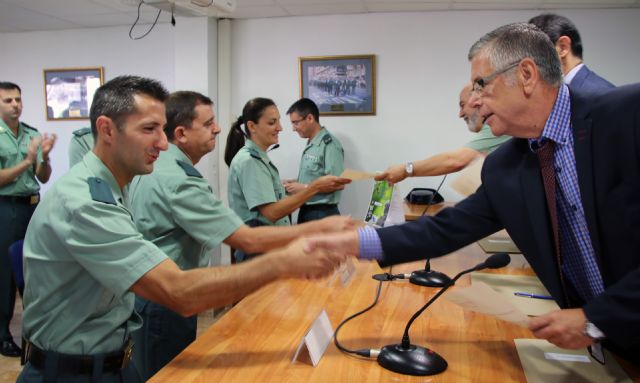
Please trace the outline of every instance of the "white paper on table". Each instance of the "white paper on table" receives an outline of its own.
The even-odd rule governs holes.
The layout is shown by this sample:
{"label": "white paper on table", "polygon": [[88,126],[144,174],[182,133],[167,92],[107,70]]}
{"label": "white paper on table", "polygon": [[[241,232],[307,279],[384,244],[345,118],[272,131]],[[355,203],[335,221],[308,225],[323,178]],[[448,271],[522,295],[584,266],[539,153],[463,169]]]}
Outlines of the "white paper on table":
{"label": "white paper on table", "polygon": [[367,172],[351,169],[345,169],[341,175],[338,177],[351,179],[353,181],[369,179],[373,179],[374,178],[376,174],[374,173]]}
{"label": "white paper on table", "polygon": [[493,316],[501,320],[507,321],[524,327],[528,327],[529,318],[512,304],[503,298],[503,296],[484,283],[478,282],[468,287],[456,290],[449,293],[445,296],[446,299],[463,307],[464,309],[477,312],[484,314]]}
{"label": "white paper on table", "polygon": [[403,199],[399,189],[398,185],[395,185],[390,203],[386,221],[385,220],[384,227],[396,225],[400,224],[405,223],[405,217]]}
{"label": "white paper on table", "polygon": [[471,164],[459,172],[449,185],[454,190],[465,197],[475,193],[475,192],[481,184],[481,171],[484,161],[485,155],[479,155],[473,160]]}

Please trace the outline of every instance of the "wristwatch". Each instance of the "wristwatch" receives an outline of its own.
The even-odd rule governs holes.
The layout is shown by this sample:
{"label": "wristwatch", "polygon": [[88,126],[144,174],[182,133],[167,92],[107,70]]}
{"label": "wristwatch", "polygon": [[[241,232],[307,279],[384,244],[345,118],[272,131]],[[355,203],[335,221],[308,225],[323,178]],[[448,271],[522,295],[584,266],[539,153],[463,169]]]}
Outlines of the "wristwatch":
{"label": "wristwatch", "polygon": [[405,166],[405,170],[408,175],[408,176],[412,176],[414,171],[413,163],[412,162],[408,162]]}
{"label": "wristwatch", "polygon": [[601,340],[605,338],[605,334],[594,324],[591,322],[586,321],[583,332],[585,336],[595,340]]}

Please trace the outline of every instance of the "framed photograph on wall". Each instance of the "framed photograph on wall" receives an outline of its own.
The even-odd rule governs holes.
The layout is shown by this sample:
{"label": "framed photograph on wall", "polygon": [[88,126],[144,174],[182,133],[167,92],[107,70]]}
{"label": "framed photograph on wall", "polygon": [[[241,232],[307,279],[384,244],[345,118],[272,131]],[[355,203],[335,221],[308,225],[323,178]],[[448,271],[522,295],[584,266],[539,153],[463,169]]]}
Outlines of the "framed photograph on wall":
{"label": "framed photograph on wall", "polygon": [[44,69],[44,77],[46,104],[46,112],[47,120],[68,120],[89,119],[89,112],[95,91],[102,85],[104,80],[102,67],[88,68],[50,69]]}
{"label": "framed photograph on wall", "polygon": [[311,98],[318,106],[322,115],[376,115],[376,80],[375,55],[351,55],[348,56],[299,57],[300,91],[301,97]]}

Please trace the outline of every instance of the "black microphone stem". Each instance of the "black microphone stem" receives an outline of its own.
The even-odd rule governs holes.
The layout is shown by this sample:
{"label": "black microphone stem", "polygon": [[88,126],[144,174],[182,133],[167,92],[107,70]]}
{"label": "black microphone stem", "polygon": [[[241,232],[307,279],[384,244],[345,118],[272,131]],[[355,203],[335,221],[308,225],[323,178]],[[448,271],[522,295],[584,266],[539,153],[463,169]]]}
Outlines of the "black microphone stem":
{"label": "black microphone stem", "polygon": [[404,333],[402,339],[402,348],[407,349],[410,347],[409,330],[413,322],[439,297],[450,287],[454,285],[457,280],[463,275],[470,272],[476,271],[478,268],[477,266],[473,268],[463,271],[458,274],[446,285],[441,289],[419,310],[413,315],[406,325]]}

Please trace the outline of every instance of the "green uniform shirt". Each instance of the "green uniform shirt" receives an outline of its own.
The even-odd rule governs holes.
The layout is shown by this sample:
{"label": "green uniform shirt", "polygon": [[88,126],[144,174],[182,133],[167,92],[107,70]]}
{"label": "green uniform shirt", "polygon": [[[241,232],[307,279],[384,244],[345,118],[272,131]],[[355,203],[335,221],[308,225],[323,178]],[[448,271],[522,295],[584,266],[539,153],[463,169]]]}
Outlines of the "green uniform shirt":
{"label": "green uniform shirt", "polygon": [[[0,120],[0,168],[5,169],[16,166],[26,158],[29,145],[32,139],[41,135],[36,129],[23,123],[19,123],[17,138],[1,118]],[[42,153],[38,148],[37,163],[30,167],[22,173],[12,182],[0,187],[0,195],[5,196],[26,196],[36,194],[40,190],[40,186],[35,177],[36,165],[42,161]]]}
{"label": "green uniform shirt", "polygon": [[[301,160],[298,178],[298,183],[308,184],[320,177],[327,175],[333,175],[337,176],[341,175],[344,170],[344,152],[341,143],[323,127],[313,139],[308,142],[303,152]],[[321,193],[317,194],[306,202],[305,205],[324,204],[338,204],[340,199],[341,191],[337,191],[332,193]]]}
{"label": "green uniform shirt", "polygon": [[110,352],[121,349],[126,337],[141,326],[141,318],[134,312],[134,294],[128,290],[142,276],[167,258],[158,247],[144,239],[136,228],[129,211],[123,204],[124,197],[114,177],[104,163],[91,151],[81,162],[58,180],[37,207],[27,230],[24,251],[25,289],[24,293],[23,336],[41,349],[62,353],[83,355]]}
{"label": "green uniform shirt", "polygon": [[86,128],[79,129],[73,132],[69,148],[69,168],[81,161],[85,154],[93,149],[94,143],[94,138],[90,127],[84,127]]}
{"label": "green uniform shirt", "polygon": [[240,149],[231,162],[228,180],[228,195],[230,208],[246,223],[256,219],[266,225],[286,226],[291,224],[288,215],[273,223],[259,213],[257,207],[266,204],[276,202],[285,197],[285,190],[281,182],[278,170],[268,157],[266,152],[260,149],[252,140],[247,139],[244,147]]}
{"label": "green uniform shirt", "polygon": [[237,230],[244,223],[214,195],[208,183],[193,166],[189,158],[175,145],[169,144],[168,150],[162,153],[154,165],[154,170],[151,174],[137,177],[133,181],[129,190],[129,200],[135,223],[144,238],[153,242],[183,270],[207,266],[208,262],[207,251],[218,245]]}
{"label": "green uniform shirt", "polygon": [[464,146],[484,154],[487,154],[498,148],[501,144],[510,139],[512,137],[504,135],[499,137],[493,135],[490,126],[485,124],[472,140]]}

